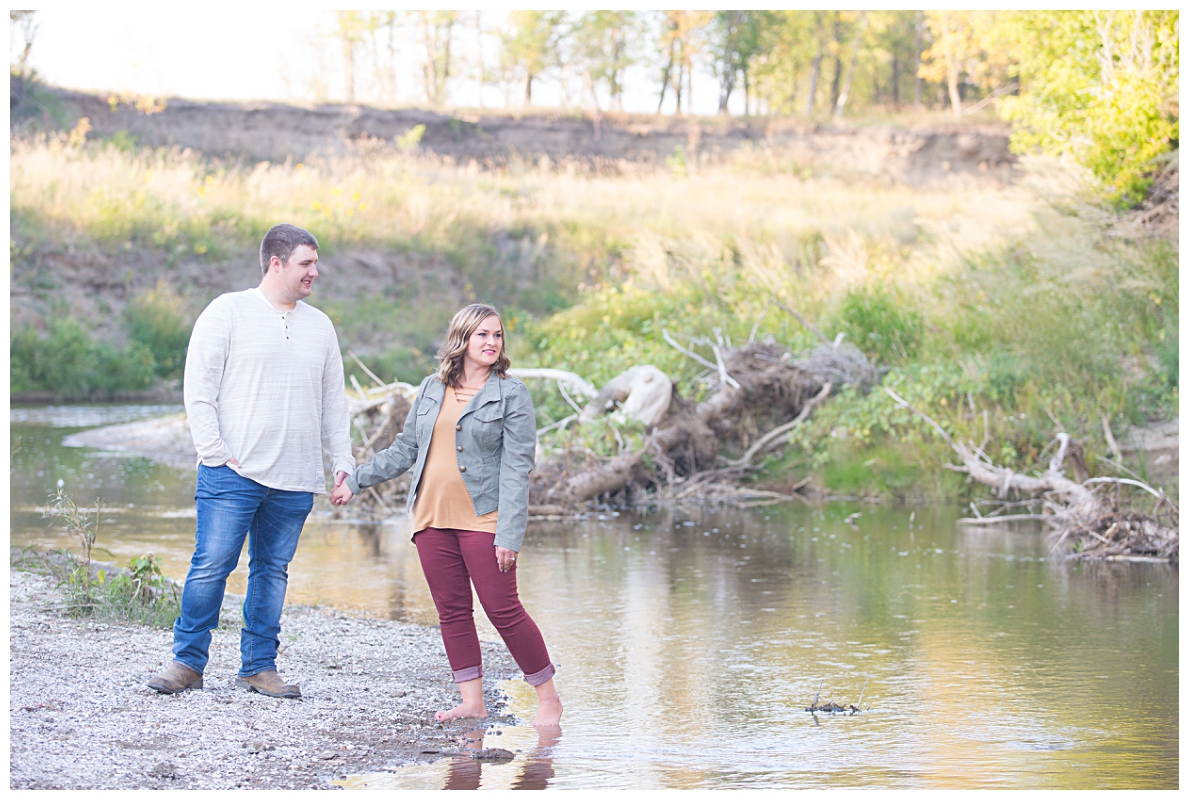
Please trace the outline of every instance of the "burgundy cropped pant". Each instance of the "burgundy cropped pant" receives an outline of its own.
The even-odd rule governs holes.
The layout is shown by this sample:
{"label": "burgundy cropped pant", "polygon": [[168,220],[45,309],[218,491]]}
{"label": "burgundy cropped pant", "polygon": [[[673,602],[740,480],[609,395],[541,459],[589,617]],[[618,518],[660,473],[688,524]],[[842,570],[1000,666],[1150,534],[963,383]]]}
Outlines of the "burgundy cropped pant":
{"label": "burgundy cropped pant", "polygon": [[473,615],[472,582],[487,616],[501,636],[529,684],[536,686],[544,683],[554,676],[555,670],[538,627],[525,610],[518,597],[515,568],[505,572],[500,572],[495,554],[493,533],[428,527],[416,533],[413,538],[426,579],[439,616],[441,633],[455,683],[482,678],[481,650]]}

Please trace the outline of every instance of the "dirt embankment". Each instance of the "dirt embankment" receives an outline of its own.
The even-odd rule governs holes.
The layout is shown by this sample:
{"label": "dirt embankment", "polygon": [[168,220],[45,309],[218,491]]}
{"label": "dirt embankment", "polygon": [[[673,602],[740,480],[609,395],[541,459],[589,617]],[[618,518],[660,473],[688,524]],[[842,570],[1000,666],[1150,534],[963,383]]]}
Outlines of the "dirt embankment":
{"label": "dirt embankment", "polygon": [[420,124],[425,126],[420,149],[461,162],[500,165],[516,159],[537,163],[546,158],[555,163],[574,161],[587,165],[619,161],[661,165],[681,147],[684,158],[717,160],[750,148],[767,151],[818,172],[865,176],[920,186],[955,177],[1010,182],[1016,158],[1008,149],[1009,130],[1005,127],[908,129],[891,126],[803,125],[787,121],[758,119],[695,119],[634,115],[605,115],[598,119],[571,114],[487,115],[449,114],[413,109],[383,109],[353,105],[296,106],[277,103],[222,103],[167,99],[162,110],[147,115],[128,103],[113,107],[106,96],[48,88],[68,111],[67,118],[89,117],[93,136],[108,137],[125,130],[144,145],[191,148],[215,156],[279,162],[340,153],[363,140],[376,139],[391,143]]}

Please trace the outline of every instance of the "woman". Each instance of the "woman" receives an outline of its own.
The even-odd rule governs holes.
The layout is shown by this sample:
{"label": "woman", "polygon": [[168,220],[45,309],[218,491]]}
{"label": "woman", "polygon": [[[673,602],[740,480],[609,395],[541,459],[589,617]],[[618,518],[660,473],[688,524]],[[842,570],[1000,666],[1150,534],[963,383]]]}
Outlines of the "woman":
{"label": "woman", "polygon": [[414,542],[438,613],[447,656],[463,699],[460,706],[436,713],[437,720],[487,717],[482,690],[481,651],[473,617],[471,582],[486,613],[539,697],[534,726],[558,726],[563,707],[553,684],[554,669],[539,630],[518,599],[515,568],[527,521],[530,470],[534,465],[536,438],[532,399],[524,383],[506,376],[510,363],[505,351],[502,323],[494,307],[474,303],[456,313],[439,352],[440,368],[422,382],[404,427],[391,446],[356,471],[331,493],[332,503],[343,506],[362,489],[394,478],[412,468],[413,476],[407,507],[413,515]]}

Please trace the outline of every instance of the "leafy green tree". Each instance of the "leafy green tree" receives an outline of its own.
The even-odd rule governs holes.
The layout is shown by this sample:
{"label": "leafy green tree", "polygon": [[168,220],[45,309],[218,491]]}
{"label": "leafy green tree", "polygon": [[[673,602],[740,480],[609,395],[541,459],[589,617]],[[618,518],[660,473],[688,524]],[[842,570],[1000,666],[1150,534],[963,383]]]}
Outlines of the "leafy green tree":
{"label": "leafy green tree", "polygon": [[827,54],[838,49],[837,32],[839,26],[838,11],[813,11],[809,12],[812,16],[812,34],[811,38],[813,54],[810,60],[810,72],[805,115],[813,115],[822,63]]}
{"label": "leafy green tree", "polygon": [[422,68],[423,88],[427,101],[431,106],[438,107],[446,104],[446,83],[451,74],[452,62],[451,48],[453,41],[454,28],[460,19],[460,11],[415,11],[415,15],[417,32],[424,50],[424,59]]}
{"label": "leafy green tree", "polygon": [[679,115],[688,110],[692,99],[692,83],[693,61],[702,44],[702,34],[713,21],[713,11],[663,11],[661,22],[661,30],[657,45],[661,58],[665,63],[661,75],[661,86],[657,114],[663,105],[667,89],[672,86],[676,101],[676,113]]}
{"label": "leafy green tree", "polygon": [[710,28],[711,54],[715,72],[719,78],[720,86],[718,111],[721,115],[727,113],[728,102],[738,80],[742,79],[745,97],[744,102],[745,114],[750,113],[750,108],[753,68],[757,61],[773,43],[773,34],[780,21],[779,17],[768,11],[731,10],[716,12],[713,24]]}
{"label": "leafy green tree", "polygon": [[508,72],[518,72],[523,84],[523,102],[526,107],[532,104],[532,85],[535,78],[548,68],[561,65],[556,60],[559,40],[564,30],[565,11],[512,11],[509,15],[509,30],[501,34],[501,61]]}
{"label": "leafy green tree", "polygon": [[1018,43],[1020,95],[1003,100],[1000,113],[1015,123],[1011,144],[1018,153],[1037,148],[1047,153],[1070,154],[1102,180],[1112,200],[1123,205],[1139,203],[1150,183],[1155,159],[1175,147],[1179,139],[1179,11],[1030,11],[1005,14],[1006,36]]}
{"label": "leafy green tree", "polygon": [[768,27],[766,31],[767,45],[755,61],[753,70],[757,100],[766,105],[769,113],[794,112],[800,78],[803,70],[812,56],[810,49],[813,30],[812,12],[796,11],[774,11],[770,13]]}
{"label": "leafy green tree", "polygon": [[369,21],[366,12],[356,11],[337,11],[335,34],[341,45],[343,60],[345,101],[349,103],[355,103],[356,75],[356,59],[358,47],[362,43]]}
{"label": "leafy green tree", "polygon": [[637,59],[637,48],[642,30],[640,14],[632,11],[592,11],[582,15],[572,33],[572,56],[578,64],[586,89],[595,99],[596,109],[598,105],[596,89],[599,85],[605,85],[610,96],[612,109],[623,110],[624,73]]}

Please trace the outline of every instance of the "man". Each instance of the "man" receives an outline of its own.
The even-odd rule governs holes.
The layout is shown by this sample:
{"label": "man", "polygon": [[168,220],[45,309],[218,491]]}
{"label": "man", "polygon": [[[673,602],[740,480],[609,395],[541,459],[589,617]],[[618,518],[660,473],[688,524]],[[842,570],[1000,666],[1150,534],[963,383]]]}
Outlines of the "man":
{"label": "man", "polygon": [[326,493],[322,450],[330,455],[336,488],[354,469],[341,355],[333,325],[325,314],[303,302],[318,274],[317,240],[307,231],[286,223],[271,228],[262,241],[259,258],[264,276],[258,288],[221,295],[204,310],[195,323],[187,354],[184,376],[184,402],[198,455],[196,547],[183,589],[180,615],[174,626],[173,663],[147,683],[153,690],[171,694],[201,686],[213,629],[217,626],[227,578],[236,566],[247,537],[250,560],[241,634],[241,665],[235,685],[273,697],[300,698],[299,686],[284,683],[276,669],[279,623],[287,586],[287,571],[315,494]]}

